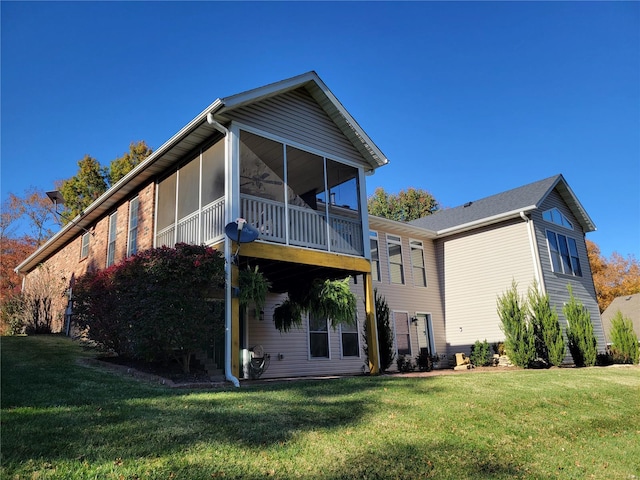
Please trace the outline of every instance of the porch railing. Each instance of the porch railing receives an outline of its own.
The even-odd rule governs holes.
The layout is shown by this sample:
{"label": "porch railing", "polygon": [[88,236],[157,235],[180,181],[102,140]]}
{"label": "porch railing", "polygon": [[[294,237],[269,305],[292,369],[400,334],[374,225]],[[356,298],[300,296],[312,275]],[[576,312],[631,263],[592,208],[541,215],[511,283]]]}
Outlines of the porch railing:
{"label": "porch railing", "polygon": [[[292,205],[288,206],[288,239],[287,234],[285,216],[285,205],[279,202],[241,194],[241,216],[260,232],[260,239],[274,242],[306,247],[310,248],[354,255],[364,255],[361,223],[358,219],[341,216],[330,215],[328,226],[325,212]],[[326,241],[329,234],[330,242]]]}
{"label": "porch railing", "polygon": [[[285,205],[279,202],[241,194],[240,216],[259,231],[261,240],[353,255],[364,255],[362,232],[362,226],[359,219],[330,214],[328,225],[325,212],[297,206],[288,206],[288,229],[286,218]],[[197,244],[210,244],[224,238],[225,212],[225,199],[221,198],[202,208],[201,212],[196,212],[184,217],[177,222],[163,229],[156,234],[156,245],[173,247],[178,242]]]}

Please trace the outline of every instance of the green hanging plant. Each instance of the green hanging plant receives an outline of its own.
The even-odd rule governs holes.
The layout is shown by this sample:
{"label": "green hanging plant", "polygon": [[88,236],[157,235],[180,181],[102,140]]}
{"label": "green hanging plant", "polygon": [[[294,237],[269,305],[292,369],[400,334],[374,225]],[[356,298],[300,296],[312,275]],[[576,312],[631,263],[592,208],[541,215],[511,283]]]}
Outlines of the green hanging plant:
{"label": "green hanging plant", "polygon": [[330,319],[333,329],[342,323],[352,325],[355,323],[357,304],[356,298],[349,286],[349,277],[342,280],[317,280],[313,283],[308,310],[318,316]]}
{"label": "green hanging plant", "polygon": [[246,308],[252,301],[258,311],[263,310],[266,300],[266,295],[271,287],[271,283],[258,268],[257,264],[253,269],[249,266],[239,272],[239,287],[240,289],[239,298],[240,308]]}
{"label": "green hanging plant", "polygon": [[300,305],[288,299],[275,308],[273,314],[273,318],[276,328],[281,332],[287,332],[294,326],[300,326],[302,323],[302,315],[303,311]]}
{"label": "green hanging plant", "polygon": [[349,278],[342,280],[331,280],[315,279],[311,283],[299,284],[288,292],[288,299],[274,309],[273,317],[276,328],[281,332],[287,332],[294,326],[301,326],[303,314],[309,312],[317,316],[330,319],[333,329],[342,323],[351,325],[355,323],[357,304],[357,300],[349,286]]}

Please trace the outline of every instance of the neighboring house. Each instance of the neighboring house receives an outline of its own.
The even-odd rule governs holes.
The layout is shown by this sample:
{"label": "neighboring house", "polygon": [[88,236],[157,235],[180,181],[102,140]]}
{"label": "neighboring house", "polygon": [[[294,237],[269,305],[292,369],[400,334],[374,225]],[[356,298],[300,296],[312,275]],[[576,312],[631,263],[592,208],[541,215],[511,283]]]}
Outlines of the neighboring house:
{"label": "neighboring house", "polygon": [[[215,101],[16,268],[24,277],[24,289],[34,283],[40,263],[45,264],[72,289],[74,280],[88,271],[102,270],[141,250],[181,242],[210,245],[225,253],[228,279],[225,292],[225,338],[207,351],[211,374],[223,369],[225,377],[236,384],[249,373],[249,350],[258,344],[272,359],[262,378],[378,372],[377,337],[368,336],[369,363],[363,354],[364,326],[375,333],[374,288],[389,302],[396,354],[416,357],[421,351],[441,357],[468,350],[476,340],[502,341],[495,299],[516,280],[524,293],[535,279],[559,310],[568,297],[567,284],[591,312],[600,348],[604,350],[604,338],[583,236],[596,228],[561,175],[405,224],[367,215],[366,176],[389,161],[313,71],[286,80]],[[357,325],[331,328],[326,318],[305,318],[301,326],[281,334],[272,323],[273,312],[291,287],[310,277],[328,279],[351,277],[352,288],[358,299]],[[258,266],[273,285],[263,312],[251,307],[242,313],[232,288],[238,283],[238,268]],[[260,233],[256,241],[240,245],[237,266],[230,261],[238,246],[225,235],[225,226],[242,217]],[[55,307],[62,313],[67,306],[65,300]]]}
{"label": "neighboring house", "polygon": [[634,331],[637,335],[640,342],[640,293],[629,295],[627,295],[616,297],[601,315],[606,338],[607,338],[607,344],[611,343],[610,339],[612,320],[616,315],[618,311],[622,313],[622,315],[632,321]]}
{"label": "neighboring house", "polygon": [[447,353],[470,351],[470,347],[476,340],[496,342],[504,338],[496,308],[497,297],[508,290],[514,279],[522,296],[536,282],[541,290],[549,295],[550,301],[559,313],[562,326],[567,326],[561,308],[569,299],[568,285],[572,288],[574,296],[589,310],[600,351],[604,351],[605,342],[584,236],[596,227],[561,174],[482,199],[468,202],[461,206],[444,210],[409,223],[436,233],[434,242],[444,309]]}

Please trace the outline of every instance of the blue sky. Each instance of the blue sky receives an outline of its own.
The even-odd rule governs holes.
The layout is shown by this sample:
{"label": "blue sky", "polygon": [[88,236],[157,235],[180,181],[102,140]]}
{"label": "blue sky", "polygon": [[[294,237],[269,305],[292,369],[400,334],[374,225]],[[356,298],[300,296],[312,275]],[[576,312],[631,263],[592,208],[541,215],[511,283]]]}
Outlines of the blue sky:
{"label": "blue sky", "polygon": [[105,165],[126,151],[131,141],[143,140],[157,148],[214,100],[314,69],[391,161],[367,181],[370,194],[378,185],[393,193],[411,186],[429,190],[444,207],[451,207],[562,173],[599,229],[586,237],[599,244],[603,254],[640,255],[640,2],[192,2],[1,2],[1,192],[3,201],[10,191],[19,195],[30,186],[53,190],[54,181],[75,175],[78,161],[88,153]]}

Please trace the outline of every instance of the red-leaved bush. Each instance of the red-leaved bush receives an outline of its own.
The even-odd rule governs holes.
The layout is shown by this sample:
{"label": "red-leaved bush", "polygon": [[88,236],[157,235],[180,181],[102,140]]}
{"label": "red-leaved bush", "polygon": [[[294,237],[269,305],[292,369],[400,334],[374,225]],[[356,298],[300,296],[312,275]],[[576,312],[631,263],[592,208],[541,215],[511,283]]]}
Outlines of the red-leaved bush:
{"label": "red-leaved bush", "polygon": [[189,361],[193,352],[206,347],[212,343],[214,336],[224,334],[220,323],[222,304],[210,300],[211,294],[224,288],[224,258],[219,252],[209,247],[179,243],[173,248],[163,247],[146,250],[124,260],[120,263],[101,271],[89,273],[78,279],[74,291],[74,314],[78,325],[86,331],[90,339],[103,347],[123,356],[151,361],[163,361],[174,358],[181,362],[184,372],[189,372]]}

